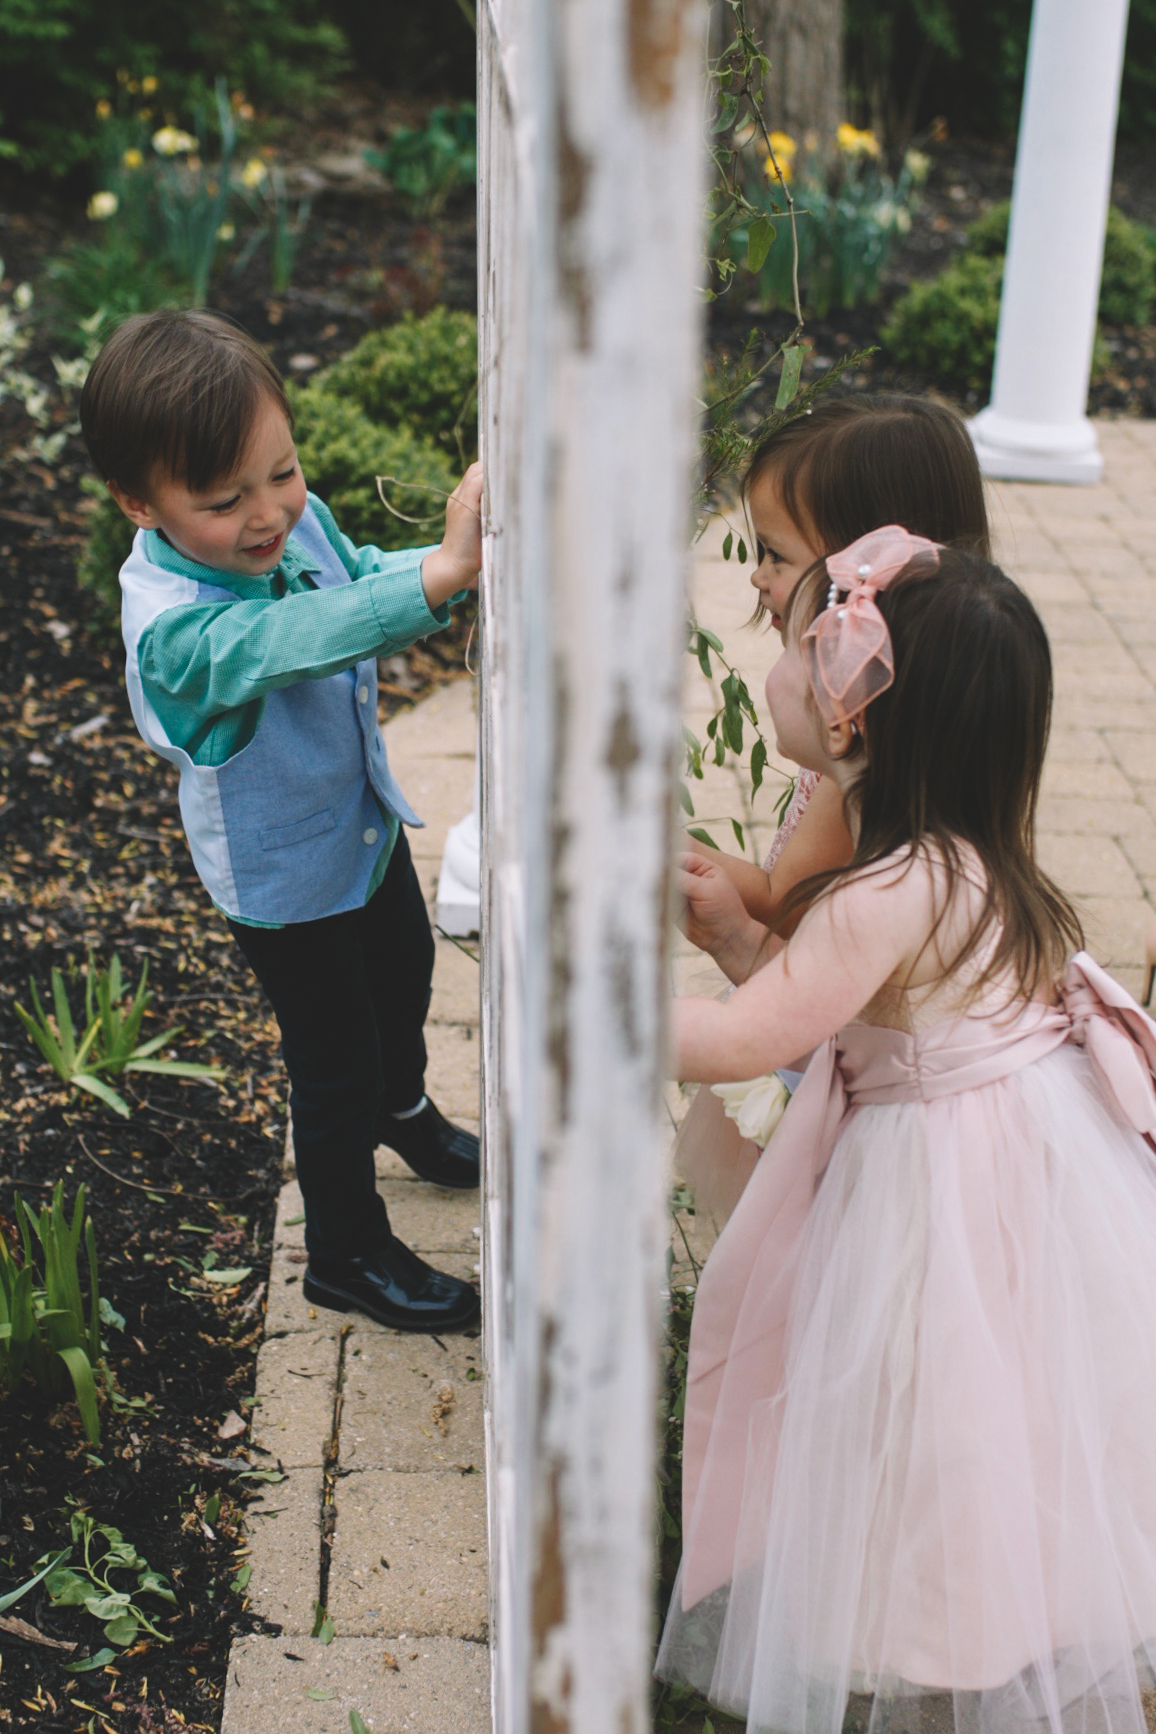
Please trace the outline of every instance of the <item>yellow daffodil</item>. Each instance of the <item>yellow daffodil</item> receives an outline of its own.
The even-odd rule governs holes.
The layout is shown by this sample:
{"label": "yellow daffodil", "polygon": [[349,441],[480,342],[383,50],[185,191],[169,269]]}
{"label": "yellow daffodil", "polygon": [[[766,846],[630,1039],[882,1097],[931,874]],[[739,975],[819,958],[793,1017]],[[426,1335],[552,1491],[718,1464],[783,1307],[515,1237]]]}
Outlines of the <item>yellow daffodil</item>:
{"label": "yellow daffodil", "polygon": [[155,133],[152,138],[152,146],[160,155],[168,157],[196,150],[198,142],[195,137],[171,125],[166,125]]}
{"label": "yellow daffodil", "polygon": [[241,183],[248,189],[255,189],[261,185],[268,173],[267,165],[258,157],[251,157],[246,163],[240,174]]}
{"label": "yellow daffodil", "polygon": [[124,151],[122,158],[122,165],[129,170],[134,170],[140,167],[143,161],[143,156],[141,151],[133,146]]}
{"label": "yellow daffodil", "polygon": [[849,123],[843,123],[837,128],[836,137],[839,148],[845,155],[852,157],[865,156],[877,159],[881,152],[880,144],[874,132],[870,129],[858,129]]}
{"label": "yellow daffodil", "polygon": [[236,232],[235,225],[230,222],[224,222],[218,228],[216,232],[218,240],[225,243],[231,241],[234,237]]}
{"label": "yellow daffodil", "polygon": [[141,90],[143,94],[150,95],[154,93],[158,86],[158,81],[155,75],[147,75],[141,79]]}
{"label": "yellow daffodil", "polygon": [[112,104],[106,99],[102,99],[96,103],[96,113],[98,117],[103,120],[107,120],[112,114]]}
{"label": "yellow daffodil", "polygon": [[780,172],[784,181],[789,180],[791,176],[794,158],[798,149],[796,141],[788,134],[781,132],[775,132],[770,135],[770,142],[773,155],[768,153],[764,160],[764,173],[767,179],[773,182],[777,181]]}
{"label": "yellow daffodil", "polygon": [[109,219],[117,212],[119,202],[117,196],[114,192],[105,190],[94,193],[88,202],[87,215],[91,220],[102,221]]}

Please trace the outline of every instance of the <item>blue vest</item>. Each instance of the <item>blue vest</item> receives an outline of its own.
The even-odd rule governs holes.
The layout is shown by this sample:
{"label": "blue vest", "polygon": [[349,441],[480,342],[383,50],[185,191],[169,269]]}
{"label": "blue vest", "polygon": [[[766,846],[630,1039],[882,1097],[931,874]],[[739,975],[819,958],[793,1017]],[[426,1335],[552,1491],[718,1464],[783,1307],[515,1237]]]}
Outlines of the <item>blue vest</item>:
{"label": "blue vest", "polygon": [[[390,771],[378,721],[376,660],[371,657],[340,673],[269,692],[254,738],[222,766],[201,766],[171,742],[143,690],[139,665],[139,641],[146,628],[166,609],[195,602],[237,600],[232,591],[169,572],[147,559],[144,533],[139,531],[120,575],[128,693],[135,722],[147,745],[179,767],[179,805],[194,864],[213,901],[229,916],[280,924],[308,921],[362,906],[385,837],[381,807],[408,825],[420,825]],[[292,535],[304,550],[319,588],[352,582],[309,504]]]}

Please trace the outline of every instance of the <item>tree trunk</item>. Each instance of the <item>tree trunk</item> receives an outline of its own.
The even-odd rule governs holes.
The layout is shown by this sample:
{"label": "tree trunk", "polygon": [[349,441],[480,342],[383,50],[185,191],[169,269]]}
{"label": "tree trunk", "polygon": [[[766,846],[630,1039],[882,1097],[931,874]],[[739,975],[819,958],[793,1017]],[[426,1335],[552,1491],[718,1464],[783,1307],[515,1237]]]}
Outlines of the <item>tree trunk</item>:
{"label": "tree trunk", "polygon": [[772,65],[767,82],[767,120],[769,129],[787,132],[805,149],[827,155],[834,147],[835,129],[846,118],[843,107],[843,0],[747,0],[748,23]]}

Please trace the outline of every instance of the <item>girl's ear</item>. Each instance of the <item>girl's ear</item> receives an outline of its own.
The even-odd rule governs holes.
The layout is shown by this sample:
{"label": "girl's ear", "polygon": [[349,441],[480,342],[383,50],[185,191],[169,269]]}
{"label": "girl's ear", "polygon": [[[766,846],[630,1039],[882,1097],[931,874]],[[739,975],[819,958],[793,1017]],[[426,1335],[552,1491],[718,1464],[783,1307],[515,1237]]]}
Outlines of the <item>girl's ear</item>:
{"label": "girl's ear", "polygon": [[859,751],[862,745],[862,728],[864,712],[860,711],[854,718],[827,725],[827,754],[832,760],[839,761]]}

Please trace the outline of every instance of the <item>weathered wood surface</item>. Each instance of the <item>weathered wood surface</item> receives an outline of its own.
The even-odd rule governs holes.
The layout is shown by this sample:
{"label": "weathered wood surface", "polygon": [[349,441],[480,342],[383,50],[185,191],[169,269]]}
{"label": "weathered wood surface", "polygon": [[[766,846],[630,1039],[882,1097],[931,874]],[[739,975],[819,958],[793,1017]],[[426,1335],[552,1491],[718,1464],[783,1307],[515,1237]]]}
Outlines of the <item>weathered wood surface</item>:
{"label": "weathered wood surface", "polygon": [[664,1223],[665,1153],[659,1093],[664,1048],[665,946],[694,401],[698,382],[703,18],[697,0],[485,0],[479,9],[482,443],[487,472],[483,637],[483,1019],[490,1526],[495,1725],[501,1734],[643,1734],[646,1715],[653,1563],[653,1461],[657,1319]]}

